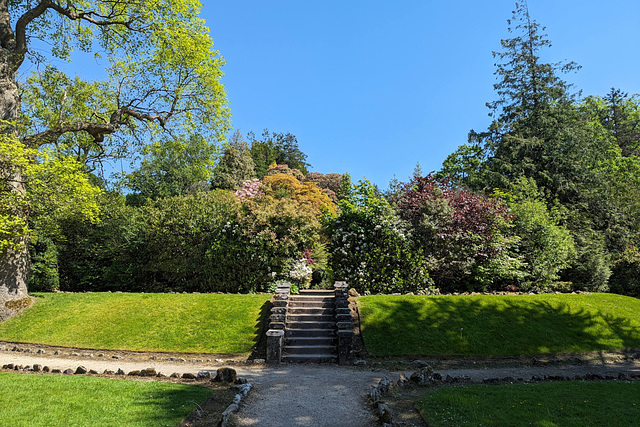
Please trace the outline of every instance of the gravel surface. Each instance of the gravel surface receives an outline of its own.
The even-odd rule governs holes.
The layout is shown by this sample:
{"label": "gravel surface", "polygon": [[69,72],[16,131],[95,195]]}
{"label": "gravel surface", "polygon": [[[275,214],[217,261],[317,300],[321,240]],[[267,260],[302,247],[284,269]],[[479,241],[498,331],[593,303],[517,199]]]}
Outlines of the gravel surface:
{"label": "gravel surface", "polygon": [[248,380],[254,383],[254,387],[239,411],[233,418],[234,426],[258,426],[262,427],[293,426],[332,427],[337,426],[368,427],[377,425],[377,420],[367,406],[365,396],[369,391],[371,386],[378,384],[382,373],[330,365],[286,365],[257,372],[253,372],[247,376]]}

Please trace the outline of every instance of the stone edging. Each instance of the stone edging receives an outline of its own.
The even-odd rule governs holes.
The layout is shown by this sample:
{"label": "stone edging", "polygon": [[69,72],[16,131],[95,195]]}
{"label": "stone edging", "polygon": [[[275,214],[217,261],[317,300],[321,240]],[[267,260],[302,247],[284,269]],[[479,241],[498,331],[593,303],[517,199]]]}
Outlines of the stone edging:
{"label": "stone edging", "polygon": [[391,427],[395,425],[393,419],[394,415],[392,410],[382,399],[384,395],[394,388],[404,388],[412,384],[419,386],[432,386],[456,384],[475,384],[496,385],[520,383],[533,383],[567,381],[640,381],[640,374],[619,372],[617,376],[588,373],[584,375],[567,376],[557,375],[533,375],[527,379],[520,377],[489,377],[474,381],[471,377],[465,375],[455,376],[447,375],[443,377],[439,372],[434,372],[432,367],[426,364],[407,378],[402,372],[396,382],[392,381],[387,377],[383,377],[376,386],[372,386],[368,397],[370,405],[381,423],[384,427]]}

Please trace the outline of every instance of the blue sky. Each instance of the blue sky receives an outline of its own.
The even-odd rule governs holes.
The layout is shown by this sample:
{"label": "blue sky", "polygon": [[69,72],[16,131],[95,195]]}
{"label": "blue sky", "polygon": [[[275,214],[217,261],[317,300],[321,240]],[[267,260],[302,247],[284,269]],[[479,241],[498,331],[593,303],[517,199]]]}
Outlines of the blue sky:
{"label": "blue sky", "polygon": [[[250,131],[260,134],[264,129],[295,134],[314,172],[349,172],[355,180],[365,177],[384,189],[395,174],[400,180],[407,180],[418,161],[425,172],[439,169],[444,158],[465,142],[470,129],[484,130],[490,121],[485,103],[494,99],[494,61],[490,52],[500,49],[500,39],[509,37],[507,23],[516,2],[510,0],[474,1],[469,0],[447,1],[406,0],[392,1],[331,0],[317,1],[272,0],[230,1],[204,0],[202,14],[211,30],[215,45],[227,62],[224,80],[233,116],[231,125],[245,134]],[[553,46],[542,54],[545,62],[574,61],[583,67],[578,73],[564,77],[587,95],[605,95],[612,86],[630,93],[640,93],[640,56],[638,49],[640,22],[640,3],[635,0],[529,0],[530,13],[537,22],[544,26]]]}

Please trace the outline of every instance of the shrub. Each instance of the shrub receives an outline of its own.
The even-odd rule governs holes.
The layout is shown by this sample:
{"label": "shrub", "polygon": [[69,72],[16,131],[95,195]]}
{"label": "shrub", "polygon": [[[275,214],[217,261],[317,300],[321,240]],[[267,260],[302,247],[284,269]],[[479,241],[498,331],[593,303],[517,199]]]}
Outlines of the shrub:
{"label": "shrub", "polygon": [[449,291],[496,289],[509,283],[521,276],[522,261],[511,255],[511,250],[517,239],[509,235],[508,231],[512,218],[505,203],[498,199],[492,199],[469,191],[452,189],[445,180],[437,180],[429,175],[425,177],[416,176],[408,183],[403,184],[397,205],[402,218],[410,222],[416,242],[423,248],[429,271],[437,286]]}
{"label": "shrub", "polygon": [[433,292],[432,284],[423,262],[421,249],[414,245],[405,223],[398,218],[385,200],[377,195],[373,186],[367,181],[362,181],[351,189],[350,196],[339,202],[340,212],[337,218],[327,218],[328,235],[330,240],[331,263],[335,279],[346,281],[361,293]]}

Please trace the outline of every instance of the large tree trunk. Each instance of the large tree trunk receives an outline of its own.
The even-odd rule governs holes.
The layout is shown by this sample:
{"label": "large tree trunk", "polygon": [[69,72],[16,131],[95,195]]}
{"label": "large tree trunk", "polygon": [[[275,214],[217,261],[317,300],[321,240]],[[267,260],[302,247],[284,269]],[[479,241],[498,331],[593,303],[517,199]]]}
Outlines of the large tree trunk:
{"label": "large tree trunk", "polygon": [[[8,250],[0,255],[0,321],[13,316],[22,309],[30,305],[32,299],[28,296],[27,281],[29,269],[28,236],[21,236],[19,240],[20,245],[18,250]],[[8,21],[7,4],[6,0],[0,0],[0,119],[9,122],[13,122],[17,119],[20,105],[20,97],[18,85],[15,76],[16,71],[24,56],[17,51],[15,40]],[[25,195],[26,189],[19,171],[15,170],[11,172],[4,171],[2,175],[11,177],[8,184],[3,191],[9,191],[16,192],[21,195]],[[27,219],[28,210],[15,207],[20,211],[14,212]],[[7,132],[15,132],[10,128],[3,131]]]}

